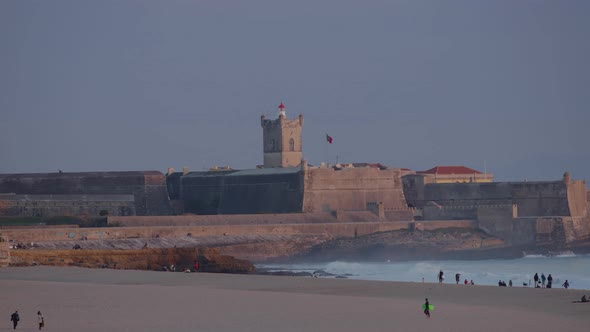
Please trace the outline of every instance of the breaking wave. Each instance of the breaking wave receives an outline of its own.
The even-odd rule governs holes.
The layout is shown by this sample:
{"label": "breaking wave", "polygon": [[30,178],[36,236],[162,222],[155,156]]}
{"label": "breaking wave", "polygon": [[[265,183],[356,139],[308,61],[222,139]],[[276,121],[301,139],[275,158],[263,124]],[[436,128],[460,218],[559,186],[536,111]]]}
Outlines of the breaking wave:
{"label": "breaking wave", "polygon": [[306,263],[298,264],[266,265],[262,264],[256,266],[270,270],[279,270],[297,272],[320,272],[319,277],[332,278],[345,278],[365,280],[399,281],[410,282],[438,282],[437,277],[438,273],[441,269],[445,274],[445,283],[455,283],[455,274],[460,273],[461,284],[465,279],[469,281],[473,280],[477,285],[497,285],[500,280],[508,282],[512,279],[514,287],[521,287],[530,285],[535,273],[548,275],[552,274],[554,281],[554,287],[558,288],[567,279],[573,289],[590,289],[590,255],[576,255],[570,252],[561,252],[550,256],[538,255],[528,255],[523,258],[504,260],[459,260],[386,262],[354,262],[336,261],[325,263]]}

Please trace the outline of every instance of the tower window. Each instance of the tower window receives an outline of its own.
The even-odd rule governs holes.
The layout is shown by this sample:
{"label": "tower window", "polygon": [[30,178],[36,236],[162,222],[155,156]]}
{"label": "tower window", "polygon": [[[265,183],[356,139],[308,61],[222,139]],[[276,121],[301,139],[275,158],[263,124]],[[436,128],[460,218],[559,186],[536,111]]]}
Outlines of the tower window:
{"label": "tower window", "polygon": [[294,145],[295,147],[294,143],[294,139],[292,137],[289,142],[289,151],[291,151],[291,152],[295,150]]}
{"label": "tower window", "polygon": [[271,142],[272,145],[271,150],[273,153],[276,149],[276,146],[275,139],[272,139]]}

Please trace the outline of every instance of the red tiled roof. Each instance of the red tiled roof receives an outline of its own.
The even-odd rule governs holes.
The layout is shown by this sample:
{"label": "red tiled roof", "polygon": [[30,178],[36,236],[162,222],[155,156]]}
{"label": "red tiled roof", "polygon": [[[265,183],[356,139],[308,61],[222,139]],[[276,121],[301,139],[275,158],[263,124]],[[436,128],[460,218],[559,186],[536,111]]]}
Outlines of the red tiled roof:
{"label": "red tiled roof", "polygon": [[415,173],[420,174],[438,174],[442,175],[463,174],[482,174],[482,173],[476,170],[463,166],[437,166],[435,167],[425,171],[418,171]]}
{"label": "red tiled roof", "polygon": [[281,110],[285,108],[285,105],[281,102],[279,106],[279,110],[280,108]]}

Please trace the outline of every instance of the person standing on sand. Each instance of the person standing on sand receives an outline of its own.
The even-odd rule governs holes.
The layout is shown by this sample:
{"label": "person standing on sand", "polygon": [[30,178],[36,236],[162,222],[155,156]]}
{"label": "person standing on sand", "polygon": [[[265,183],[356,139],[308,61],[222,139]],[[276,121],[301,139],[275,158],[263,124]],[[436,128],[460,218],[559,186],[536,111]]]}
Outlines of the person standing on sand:
{"label": "person standing on sand", "polygon": [[11,320],[13,323],[13,329],[16,329],[17,326],[19,321],[20,321],[20,318],[18,312],[19,311],[15,311],[11,316]]}
{"label": "person standing on sand", "polygon": [[536,288],[538,287],[539,277],[537,273],[535,273],[534,278],[533,277],[535,284],[534,288],[535,287]]}
{"label": "person standing on sand", "polygon": [[547,278],[547,288],[552,288],[552,283],[553,279],[550,273]]}
{"label": "person standing on sand", "polygon": [[461,275],[462,274],[456,273],[455,277],[456,281],[456,284],[459,284]]}
{"label": "person standing on sand", "polygon": [[439,281],[439,283],[442,283],[444,280],[444,274],[442,270],[440,270],[438,275]]}
{"label": "person standing on sand", "polygon": [[569,283],[567,279],[566,280],[562,285],[565,289],[568,289],[569,285]]}
{"label": "person standing on sand", "polygon": [[41,330],[44,326],[45,325],[44,322],[44,318],[40,311],[38,311],[37,316],[38,316],[39,330]]}
{"label": "person standing on sand", "polygon": [[545,287],[546,278],[544,274],[542,272],[541,278],[542,288],[546,288]]}
{"label": "person standing on sand", "polygon": [[425,299],[424,310],[424,314],[428,317],[426,318],[430,318],[430,313],[429,309],[430,305],[428,299],[428,298]]}

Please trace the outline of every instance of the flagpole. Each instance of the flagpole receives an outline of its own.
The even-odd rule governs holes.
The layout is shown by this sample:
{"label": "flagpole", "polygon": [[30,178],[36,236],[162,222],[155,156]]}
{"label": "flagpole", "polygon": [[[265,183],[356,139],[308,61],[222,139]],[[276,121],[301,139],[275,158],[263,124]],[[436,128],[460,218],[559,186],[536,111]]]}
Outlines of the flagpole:
{"label": "flagpole", "polygon": [[328,138],[328,134],[326,134],[326,138],[324,140],[325,144],[324,142],[324,161],[323,161],[326,165],[328,164],[328,160],[330,160],[328,156],[328,146],[331,144],[328,141],[327,136]]}

